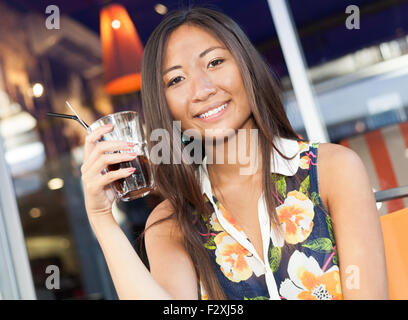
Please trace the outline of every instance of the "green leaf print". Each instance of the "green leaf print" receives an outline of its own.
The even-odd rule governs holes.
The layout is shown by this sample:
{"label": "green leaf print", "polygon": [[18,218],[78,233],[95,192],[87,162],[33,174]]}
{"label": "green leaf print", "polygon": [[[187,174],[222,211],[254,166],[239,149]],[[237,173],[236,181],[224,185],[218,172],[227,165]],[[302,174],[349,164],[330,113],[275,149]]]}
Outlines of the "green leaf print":
{"label": "green leaf print", "polygon": [[333,231],[332,223],[330,218],[329,215],[326,215],[326,222],[328,229],[329,235],[332,242],[333,245],[335,242]]}
{"label": "green leaf print", "polygon": [[320,201],[319,200],[319,195],[318,193],[314,191],[314,192],[311,193],[311,200],[314,206],[315,206],[319,205]]}
{"label": "green leaf print", "polygon": [[318,148],[319,143],[312,143],[312,147],[314,148]]}
{"label": "green leaf print", "polygon": [[258,296],[256,297],[250,298],[244,297],[244,300],[269,300],[269,298],[264,296]]}
{"label": "green leaf print", "polygon": [[270,249],[269,256],[269,261],[272,272],[276,272],[279,268],[281,260],[281,247],[273,247]]}
{"label": "green leaf print", "polygon": [[337,248],[336,251],[336,253],[333,257],[332,261],[334,265],[338,265]]}
{"label": "green leaf print", "polygon": [[286,198],[286,191],[287,187],[285,177],[282,175],[280,175],[280,178],[276,181],[276,185],[278,193],[284,198]]}
{"label": "green leaf print", "polygon": [[206,223],[208,219],[207,218],[205,214],[203,213],[202,212],[201,216],[204,222]]}
{"label": "green leaf print", "polygon": [[325,252],[327,253],[332,252],[333,248],[332,241],[328,238],[316,238],[318,239],[311,240],[301,246],[311,249],[309,250],[312,250],[318,252]]}
{"label": "green leaf print", "polygon": [[204,247],[211,250],[215,250],[216,249],[216,245],[214,241],[215,237],[213,236],[211,236],[208,241],[204,244]]}
{"label": "green leaf print", "polygon": [[310,182],[309,174],[302,182],[300,185],[300,187],[299,192],[304,193],[302,194],[308,195],[309,192]]}

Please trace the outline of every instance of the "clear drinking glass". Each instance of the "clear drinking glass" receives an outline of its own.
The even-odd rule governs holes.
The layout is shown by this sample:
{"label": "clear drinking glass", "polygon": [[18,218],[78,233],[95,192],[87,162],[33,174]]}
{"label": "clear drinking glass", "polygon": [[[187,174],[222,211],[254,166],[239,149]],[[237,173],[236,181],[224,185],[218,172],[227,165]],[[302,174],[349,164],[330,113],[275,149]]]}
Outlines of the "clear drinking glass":
{"label": "clear drinking glass", "polygon": [[134,160],[119,163],[108,166],[105,172],[122,168],[128,168],[132,167],[136,169],[133,174],[125,178],[114,181],[112,185],[117,197],[123,201],[129,201],[146,196],[155,188],[155,183],[148,153],[147,146],[138,113],[133,111],[124,111],[105,116],[91,124],[88,129],[89,133],[94,130],[109,123],[113,125],[112,131],[103,135],[100,141],[106,141],[119,140],[133,143],[135,146],[128,151],[115,151],[120,153],[125,152],[134,152],[138,155]]}

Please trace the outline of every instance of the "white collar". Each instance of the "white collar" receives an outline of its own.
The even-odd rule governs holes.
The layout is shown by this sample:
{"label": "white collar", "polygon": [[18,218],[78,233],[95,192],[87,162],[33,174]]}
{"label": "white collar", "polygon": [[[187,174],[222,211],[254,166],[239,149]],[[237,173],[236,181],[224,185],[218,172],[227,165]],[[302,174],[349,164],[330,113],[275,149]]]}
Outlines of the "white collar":
{"label": "white collar", "polygon": [[[290,158],[296,154],[298,155],[291,160],[287,160],[280,155],[277,151],[273,149],[272,153],[273,157],[271,157],[271,172],[281,174],[287,176],[291,176],[295,175],[298,169],[300,161],[300,155],[298,142],[295,140],[279,137],[274,137],[274,143],[281,153]],[[200,182],[202,193],[205,193],[212,200],[212,190],[207,169],[207,156],[205,156],[202,163],[199,167]]]}

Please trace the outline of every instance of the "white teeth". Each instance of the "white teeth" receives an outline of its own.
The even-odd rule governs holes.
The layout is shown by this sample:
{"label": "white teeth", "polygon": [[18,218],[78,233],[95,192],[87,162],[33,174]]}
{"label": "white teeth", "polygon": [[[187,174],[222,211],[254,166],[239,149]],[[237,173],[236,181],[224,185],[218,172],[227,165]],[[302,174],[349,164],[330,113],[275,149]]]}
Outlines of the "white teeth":
{"label": "white teeth", "polygon": [[199,118],[206,118],[216,113],[221,111],[221,110],[225,109],[225,108],[227,105],[227,103],[221,106],[211,110],[203,114],[199,115]]}

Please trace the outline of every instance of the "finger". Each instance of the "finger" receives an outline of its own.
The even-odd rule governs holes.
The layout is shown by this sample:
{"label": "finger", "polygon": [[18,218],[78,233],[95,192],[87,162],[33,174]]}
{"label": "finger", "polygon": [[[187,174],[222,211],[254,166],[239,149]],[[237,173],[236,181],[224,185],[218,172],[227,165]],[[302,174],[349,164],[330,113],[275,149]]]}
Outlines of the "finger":
{"label": "finger", "polygon": [[91,177],[94,177],[100,174],[101,170],[102,171],[110,165],[116,164],[120,163],[134,160],[137,156],[137,153],[131,152],[133,153],[120,153],[104,154],[99,157],[93,164],[88,167],[87,171],[87,175]]}
{"label": "finger", "polygon": [[84,160],[82,171],[86,171],[89,166],[93,166],[94,164],[98,159],[100,157],[105,153],[121,151],[131,151],[134,146],[134,144],[130,142],[120,141],[102,141],[97,143],[88,156],[86,160],[85,162]]}
{"label": "finger", "polygon": [[109,132],[113,129],[113,125],[112,124],[108,124],[103,126],[96,129],[87,135],[85,139],[84,152],[84,161],[90,153],[91,151],[95,146],[98,140],[100,140],[103,135]]}
{"label": "finger", "polygon": [[100,189],[101,190],[105,188],[110,184],[117,180],[125,178],[131,175],[137,169],[133,168],[124,168],[116,170],[110,171],[104,175],[102,175],[98,176],[95,182],[95,183]]}

